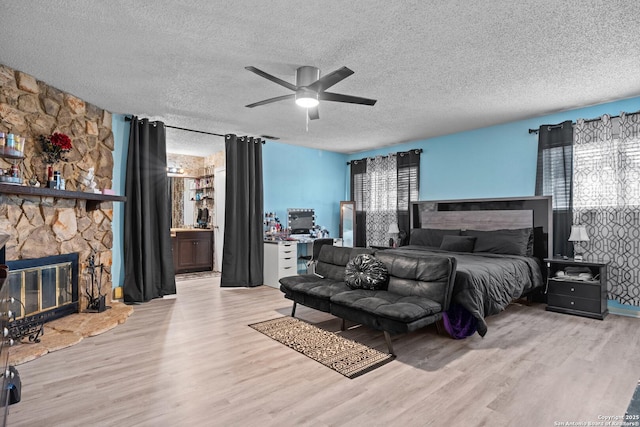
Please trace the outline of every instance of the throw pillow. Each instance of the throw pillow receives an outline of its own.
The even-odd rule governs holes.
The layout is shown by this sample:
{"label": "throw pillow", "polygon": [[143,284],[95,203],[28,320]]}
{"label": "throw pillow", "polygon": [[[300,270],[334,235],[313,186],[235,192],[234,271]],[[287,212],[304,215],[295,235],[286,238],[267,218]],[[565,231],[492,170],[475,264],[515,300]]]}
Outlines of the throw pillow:
{"label": "throw pillow", "polygon": [[476,239],[476,237],[466,236],[454,236],[448,235],[443,237],[443,240],[440,246],[440,249],[453,252],[473,252]]}
{"label": "throw pillow", "polygon": [[382,289],[386,287],[389,277],[387,268],[382,262],[371,255],[367,254],[360,254],[349,261],[345,268],[345,283],[352,289],[368,289],[373,290]]}
{"label": "throw pillow", "polygon": [[414,245],[438,248],[441,244],[444,236],[448,235],[461,236],[461,230],[457,229],[436,229],[427,228],[423,229],[415,229],[411,230],[409,245]]}
{"label": "throw pillow", "polygon": [[473,251],[498,254],[526,256],[530,253],[529,245],[534,242],[530,242],[530,237],[532,233],[532,228],[525,228],[521,229],[506,229],[486,231],[470,230],[464,231],[465,235],[472,236],[477,238]]}

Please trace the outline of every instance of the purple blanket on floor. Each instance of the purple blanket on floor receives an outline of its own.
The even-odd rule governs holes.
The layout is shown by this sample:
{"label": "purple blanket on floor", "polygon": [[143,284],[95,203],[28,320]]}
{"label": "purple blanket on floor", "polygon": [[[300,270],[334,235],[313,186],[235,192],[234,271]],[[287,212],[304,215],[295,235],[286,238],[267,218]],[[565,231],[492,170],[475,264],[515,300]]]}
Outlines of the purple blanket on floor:
{"label": "purple blanket on floor", "polygon": [[477,330],[478,321],[471,313],[458,304],[451,304],[450,309],[443,314],[444,326],[447,332],[455,339],[462,339],[473,335]]}

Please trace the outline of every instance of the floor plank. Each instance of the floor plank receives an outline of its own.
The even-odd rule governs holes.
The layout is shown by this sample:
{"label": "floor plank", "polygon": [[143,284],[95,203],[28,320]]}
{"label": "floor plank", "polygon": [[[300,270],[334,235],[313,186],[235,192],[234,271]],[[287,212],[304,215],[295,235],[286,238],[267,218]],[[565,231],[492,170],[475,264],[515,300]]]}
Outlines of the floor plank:
{"label": "floor plank", "polygon": [[[246,325],[290,314],[291,304],[277,289],[265,286],[249,289],[220,288],[218,276],[178,282],[177,298],[155,300],[135,307],[135,311],[126,323],[108,332],[19,366],[23,385],[21,402],[10,407],[9,426],[202,426],[445,426],[553,426],[555,421],[596,422],[599,416],[623,415],[640,376],[639,320],[611,315],[601,321],[543,311],[544,305],[510,305],[504,313],[488,318],[489,331],[484,339],[477,335],[461,341],[438,335],[434,326],[393,339],[397,359],[352,381],[250,328]],[[350,324],[344,336],[385,351],[386,347],[382,333]],[[328,314],[298,306],[297,316],[333,332],[340,330],[340,321]]]}

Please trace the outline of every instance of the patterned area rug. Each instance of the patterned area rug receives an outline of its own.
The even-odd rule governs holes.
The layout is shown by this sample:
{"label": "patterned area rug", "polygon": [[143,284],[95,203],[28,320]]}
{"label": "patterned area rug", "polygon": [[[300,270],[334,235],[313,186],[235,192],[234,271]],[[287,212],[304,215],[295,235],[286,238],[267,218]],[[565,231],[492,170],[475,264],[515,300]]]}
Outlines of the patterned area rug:
{"label": "patterned area rug", "polygon": [[[637,416],[640,415],[640,381],[639,381],[626,413],[628,415],[633,415]],[[629,420],[633,420],[636,418],[629,418]]]}
{"label": "patterned area rug", "polygon": [[250,325],[250,327],[324,365],[349,378],[353,378],[368,372],[393,360],[393,356],[342,337],[334,333],[319,328],[298,319],[288,316]]}

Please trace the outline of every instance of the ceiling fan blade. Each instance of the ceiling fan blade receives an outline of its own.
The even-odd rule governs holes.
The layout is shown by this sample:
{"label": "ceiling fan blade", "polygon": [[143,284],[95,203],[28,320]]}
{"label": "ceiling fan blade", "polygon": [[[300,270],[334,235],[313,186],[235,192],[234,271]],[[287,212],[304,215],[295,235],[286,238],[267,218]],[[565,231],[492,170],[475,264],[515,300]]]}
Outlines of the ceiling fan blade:
{"label": "ceiling fan blade", "polygon": [[308,86],[307,87],[312,90],[318,92],[322,92],[327,89],[353,74],[355,72],[346,67],[343,67],[326,75],[322,77]]}
{"label": "ceiling fan blade", "polygon": [[317,95],[320,100],[332,101],[337,102],[349,103],[373,106],[377,101],[377,100],[359,97],[347,95],[328,92],[322,92]]}
{"label": "ceiling fan blade", "polygon": [[258,75],[271,81],[287,88],[293,91],[297,91],[297,86],[283,80],[265,72],[252,66],[248,66],[244,68]]}
{"label": "ceiling fan blade", "polygon": [[318,106],[316,106],[307,109],[309,118],[310,120],[314,120],[319,119],[319,113]]}
{"label": "ceiling fan blade", "polygon": [[268,99],[254,103],[247,105],[246,106],[246,107],[251,108],[280,101],[288,99],[293,99],[295,96],[295,94],[288,94],[290,95],[285,95]]}

